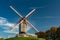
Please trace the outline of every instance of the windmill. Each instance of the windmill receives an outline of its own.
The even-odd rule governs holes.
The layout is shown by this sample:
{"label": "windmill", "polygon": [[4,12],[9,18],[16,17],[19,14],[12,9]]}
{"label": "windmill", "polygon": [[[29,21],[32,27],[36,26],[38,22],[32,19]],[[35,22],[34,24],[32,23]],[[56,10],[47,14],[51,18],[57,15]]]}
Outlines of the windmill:
{"label": "windmill", "polygon": [[17,22],[19,23],[16,23],[10,31],[12,31],[17,27],[15,26],[19,24],[19,34],[26,34],[27,30],[27,24],[29,24],[31,28],[32,27],[36,32],[40,32],[26,19],[37,9],[34,9],[30,12],[24,17],[12,6],[9,7],[17,14],[22,18]]}

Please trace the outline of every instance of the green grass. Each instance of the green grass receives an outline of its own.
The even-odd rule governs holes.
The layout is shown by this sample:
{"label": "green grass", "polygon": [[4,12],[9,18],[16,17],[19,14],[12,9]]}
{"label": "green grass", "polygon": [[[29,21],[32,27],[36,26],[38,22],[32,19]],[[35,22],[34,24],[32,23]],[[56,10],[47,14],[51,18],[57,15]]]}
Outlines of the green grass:
{"label": "green grass", "polygon": [[39,40],[39,38],[33,38],[21,37],[17,37],[13,38],[9,38],[4,40]]}

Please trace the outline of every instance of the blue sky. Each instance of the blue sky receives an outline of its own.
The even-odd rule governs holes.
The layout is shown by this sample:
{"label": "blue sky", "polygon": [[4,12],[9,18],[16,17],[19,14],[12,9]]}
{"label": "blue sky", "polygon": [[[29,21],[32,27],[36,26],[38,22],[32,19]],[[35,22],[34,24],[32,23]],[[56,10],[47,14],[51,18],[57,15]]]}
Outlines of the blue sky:
{"label": "blue sky", "polygon": [[[8,32],[9,29],[10,31],[11,26],[18,22],[20,18],[16,13],[12,10],[11,9],[9,6],[11,5],[15,7],[23,16],[26,16],[32,9],[36,9],[37,10],[33,13],[35,14],[32,14],[32,15],[28,17],[28,20],[40,31],[45,31],[49,29],[53,26],[57,27],[60,26],[60,0],[0,0],[0,37],[8,38],[6,37],[14,35],[13,36],[13,37],[17,34],[14,32],[18,32],[18,27],[12,32]],[[31,29],[28,27],[28,29],[30,29],[28,32],[29,33],[35,33],[33,29]]]}

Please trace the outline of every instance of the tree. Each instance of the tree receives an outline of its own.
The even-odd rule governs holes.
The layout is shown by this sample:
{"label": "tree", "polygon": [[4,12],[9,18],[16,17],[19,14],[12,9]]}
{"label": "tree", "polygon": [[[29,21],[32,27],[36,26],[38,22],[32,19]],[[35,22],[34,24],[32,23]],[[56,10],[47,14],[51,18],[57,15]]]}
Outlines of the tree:
{"label": "tree", "polygon": [[46,31],[46,35],[47,33],[46,38],[46,39],[53,40],[55,40],[57,36],[56,34],[57,28],[56,27],[52,27],[51,29]]}
{"label": "tree", "polygon": [[58,30],[56,32],[57,36],[56,39],[59,40],[60,40],[60,27],[56,29]]}
{"label": "tree", "polygon": [[2,38],[0,38],[0,40],[5,40]]}
{"label": "tree", "polygon": [[41,31],[35,34],[39,37],[37,38],[45,38],[45,33]]}

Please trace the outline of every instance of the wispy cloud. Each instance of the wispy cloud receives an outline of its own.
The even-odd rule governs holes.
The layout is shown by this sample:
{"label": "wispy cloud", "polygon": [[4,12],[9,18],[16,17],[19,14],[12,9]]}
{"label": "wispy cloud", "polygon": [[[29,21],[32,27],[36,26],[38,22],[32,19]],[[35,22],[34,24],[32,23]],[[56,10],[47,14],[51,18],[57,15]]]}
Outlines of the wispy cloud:
{"label": "wispy cloud", "polygon": [[28,32],[31,28],[28,24],[27,26],[27,30]]}
{"label": "wispy cloud", "polygon": [[[10,23],[6,18],[2,17],[0,17],[0,28],[2,26],[6,26],[1,28],[5,29],[11,28],[12,28],[15,23]],[[10,33],[14,33],[17,34],[18,33],[17,29],[18,31],[18,26],[20,25],[17,25],[15,29],[16,30],[14,30],[11,32],[9,30],[5,30],[2,32]],[[29,25],[28,27],[27,25],[27,31],[31,30],[30,29]],[[9,28],[7,28],[7,27],[8,27]]]}
{"label": "wispy cloud", "polygon": [[[6,30],[3,32],[10,33],[18,34],[19,32],[18,28],[16,28],[16,29],[12,31]],[[28,31],[32,28],[30,26],[27,26],[27,31]]]}
{"label": "wispy cloud", "polygon": [[16,34],[20,33],[17,31],[13,31],[5,30],[4,32],[8,33],[12,33]]}
{"label": "wispy cloud", "polygon": [[13,27],[11,26],[15,24],[8,22],[8,20],[6,18],[0,17],[0,25],[4,26]]}
{"label": "wispy cloud", "polygon": [[39,17],[42,18],[60,18],[60,17],[54,16],[47,16],[43,17]]}
{"label": "wispy cloud", "polygon": [[38,9],[43,8],[45,7],[30,7],[30,9]]}

